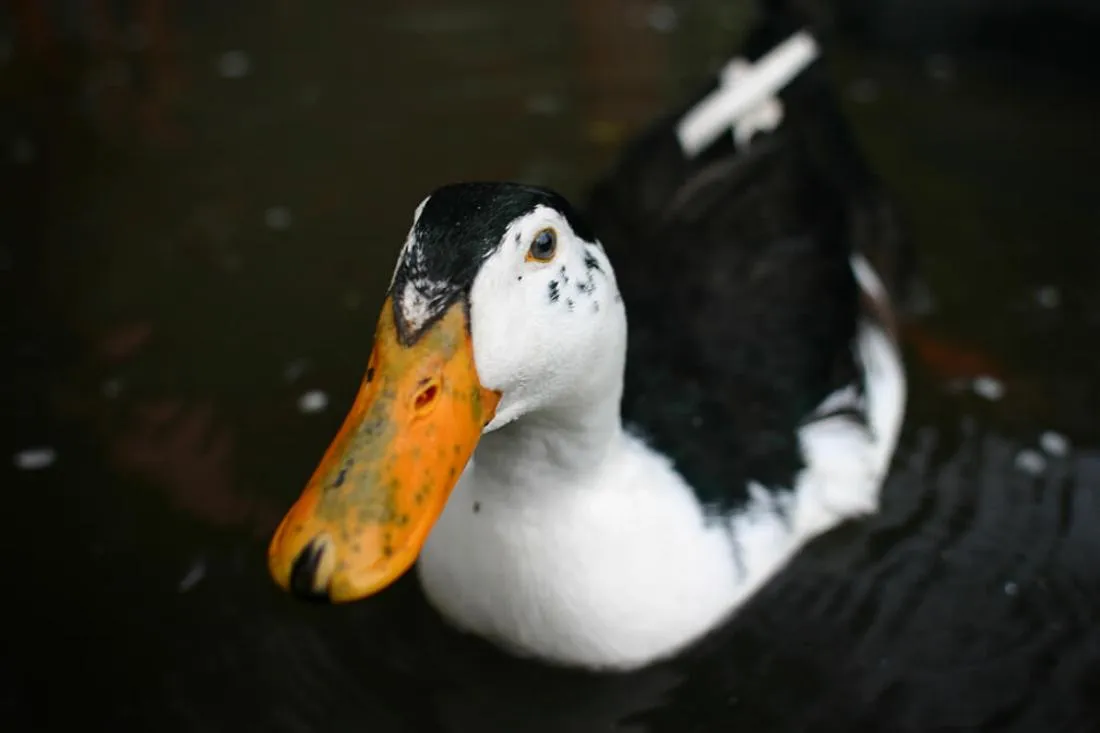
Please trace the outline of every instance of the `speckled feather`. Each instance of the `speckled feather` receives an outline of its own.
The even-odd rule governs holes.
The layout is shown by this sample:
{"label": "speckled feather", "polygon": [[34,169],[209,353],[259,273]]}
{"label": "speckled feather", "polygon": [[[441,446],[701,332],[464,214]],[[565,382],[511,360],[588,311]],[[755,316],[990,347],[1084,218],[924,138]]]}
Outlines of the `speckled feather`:
{"label": "speckled feather", "polygon": [[397,297],[411,285],[425,301],[425,313],[413,323],[401,297],[394,298],[395,319],[402,341],[410,344],[460,297],[467,294],[482,263],[499,245],[501,234],[513,220],[543,205],[561,212],[578,235],[591,241],[595,238],[586,222],[561,195],[546,189],[493,182],[472,182],[444,186],[433,192],[412,231],[395,272],[391,290]]}

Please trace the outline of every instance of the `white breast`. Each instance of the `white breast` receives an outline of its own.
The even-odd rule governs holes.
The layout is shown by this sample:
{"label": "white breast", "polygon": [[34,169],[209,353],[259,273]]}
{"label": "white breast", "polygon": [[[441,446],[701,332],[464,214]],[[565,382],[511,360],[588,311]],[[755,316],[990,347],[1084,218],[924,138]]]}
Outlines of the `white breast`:
{"label": "white breast", "polygon": [[530,486],[514,492],[478,484],[476,465],[464,476],[429,539],[418,568],[427,596],[443,615],[459,627],[491,639],[519,653],[566,663],[595,667],[632,667],[671,652],[718,622],[738,598],[737,568],[727,526],[708,525],[694,496],[666,460],[629,436],[623,436],[619,452],[607,465],[606,480],[583,486]]}

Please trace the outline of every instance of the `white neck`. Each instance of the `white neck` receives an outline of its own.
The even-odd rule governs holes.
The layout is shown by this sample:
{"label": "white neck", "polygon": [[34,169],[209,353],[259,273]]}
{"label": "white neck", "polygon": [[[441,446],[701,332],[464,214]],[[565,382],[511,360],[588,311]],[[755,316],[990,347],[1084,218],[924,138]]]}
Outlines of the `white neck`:
{"label": "white neck", "polygon": [[622,434],[620,411],[622,379],[621,373],[613,383],[593,390],[590,398],[578,396],[564,404],[542,409],[524,416],[483,436],[474,455],[472,472],[475,485],[503,487],[513,492],[524,492],[530,488],[532,475],[544,477],[538,486],[548,480],[565,483],[585,483],[587,478],[598,472]]}
{"label": "white neck", "polygon": [[[477,362],[483,382],[501,388],[503,395],[495,416],[483,433],[467,472],[466,481],[482,492],[495,486],[512,495],[544,490],[547,483],[573,487],[594,482],[622,437],[621,405],[626,357],[627,325],[625,306],[616,297],[609,262],[595,287],[604,307],[597,312],[571,313],[563,326],[551,325],[539,331],[529,328],[517,335],[514,327],[500,330],[507,335],[508,343],[491,346],[483,324],[507,309],[501,307],[485,308],[474,332],[475,348],[481,345],[490,356]],[[584,337],[571,338],[568,328],[594,324]],[[534,335],[537,348],[516,344],[516,339]],[[521,366],[511,362],[517,353],[533,353]],[[546,333],[564,336],[557,342]]]}

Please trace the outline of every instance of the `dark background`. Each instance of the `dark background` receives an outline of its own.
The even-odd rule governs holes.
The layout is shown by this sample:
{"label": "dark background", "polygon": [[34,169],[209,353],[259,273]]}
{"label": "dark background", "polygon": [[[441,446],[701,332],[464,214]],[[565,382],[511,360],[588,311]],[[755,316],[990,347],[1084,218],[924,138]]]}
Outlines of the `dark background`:
{"label": "dark background", "polygon": [[[267,536],[301,487],[344,414],[366,361],[378,306],[413,209],[430,188],[453,179],[506,178],[551,185],[574,197],[610,163],[625,139],[717,67],[747,28],[754,11],[742,0],[407,1],[266,0],[10,0],[0,5],[0,386],[6,630],[0,637],[2,730],[353,730],[787,730],[840,702],[821,703],[837,633],[749,612],[717,662],[598,681],[510,661],[443,628],[407,581],[377,601],[334,610],[299,605],[271,588],[262,559]],[[1097,213],[1100,9],[1085,0],[809,0],[799,3],[826,39],[839,95],[875,168],[894,192],[918,247],[926,285],[921,318],[905,332],[913,388],[906,435],[888,495],[902,497],[934,484],[941,491],[1010,493],[1024,481],[1072,481],[1080,498],[1100,490],[1097,415],[1100,230]],[[914,730],[991,721],[978,703],[1021,682],[981,678],[973,709],[913,705]],[[1041,436],[1050,430],[1069,441],[1069,456],[1043,453]],[[987,376],[1004,390],[996,400],[974,393]],[[805,589],[780,580],[772,596],[782,601]],[[813,583],[829,582],[828,567],[807,563]],[[1084,655],[1097,640],[1084,636],[1065,645]],[[928,629],[951,625],[929,610]]]}

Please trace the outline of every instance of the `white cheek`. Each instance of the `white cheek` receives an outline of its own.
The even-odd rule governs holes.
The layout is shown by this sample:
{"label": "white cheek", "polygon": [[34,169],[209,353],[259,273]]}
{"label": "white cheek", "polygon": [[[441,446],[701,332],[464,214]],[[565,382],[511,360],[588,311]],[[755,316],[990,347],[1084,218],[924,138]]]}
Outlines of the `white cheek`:
{"label": "white cheek", "polygon": [[[503,397],[493,421],[486,428],[490,432],[521,415],[549,405],[564,394],[573,392],[604,367],[603,360],[621,359],[622,346],[617,341],[623,337],[622,306],[615,302],[615,283],[602,272],[587,273],[581,255],[540,268],[524,263],[508,262],[501,256],[487,261],[471,289],[471,318],[474,352],[479,377],[485,387],[501,391]],[[578,285],[591,274],[596,287],[585,291]],[[563,262],[571,275],[560,276]]]}
{"label": "white cheek", "polygon": [[539,380],[557,340],[551,335],[556,315],[548,300],[548,273],[544,271],[509,267],[506,262],[489,261],[478,276],[471,291],[471,319],[474,350],[479,377],[485,387],[502,391],[508,404],[501,404],[501,415],[505,408],[520,407],[518,400],[527,403],[535,396],[532,384]]}
{"label": "white cheek", "polygon": [[515,287],[517,276],[499,254],[485,262],[475,280],[470,292],[470,309],[471,331],[477,370],[483,386],[490,389],[507,391],[514,386],[516,366],[522,361],[520,354],[525,348],[523,341],[525,333],[522,327],[525,307],[523,288]]}

